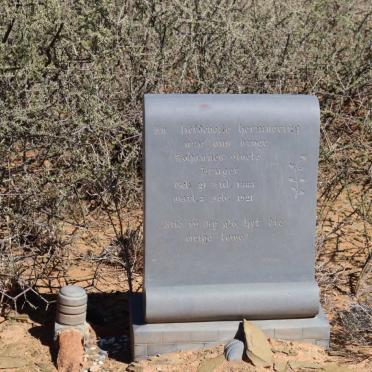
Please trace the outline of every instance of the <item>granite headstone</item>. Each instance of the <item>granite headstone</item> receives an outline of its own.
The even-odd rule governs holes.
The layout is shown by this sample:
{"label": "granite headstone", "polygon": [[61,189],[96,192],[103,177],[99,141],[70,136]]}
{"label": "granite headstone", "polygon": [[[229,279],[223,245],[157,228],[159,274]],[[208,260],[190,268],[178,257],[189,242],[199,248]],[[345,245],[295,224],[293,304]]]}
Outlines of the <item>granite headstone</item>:
{"label": "granite headstone", "polygon": [[319,105],[316,97],[300,95],[236,95],[230,94],[192,95],[145,95],[144,123],[145,203],[145,226],[144,319],[148,326],[164,323],[177,324],[214,324],[245,319],[262,321],[272,320],[319,319],[319,290],[314,278],[314,261],[317,171],[319,140]]}

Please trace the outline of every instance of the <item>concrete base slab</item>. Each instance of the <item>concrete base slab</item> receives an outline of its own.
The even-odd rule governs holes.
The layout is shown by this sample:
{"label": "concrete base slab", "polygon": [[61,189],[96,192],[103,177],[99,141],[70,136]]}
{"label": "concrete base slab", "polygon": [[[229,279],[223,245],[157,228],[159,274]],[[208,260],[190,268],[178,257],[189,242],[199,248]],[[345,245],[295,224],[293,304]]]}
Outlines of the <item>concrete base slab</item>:
{"label": "concrete base slab", "polygon": [[[168,323],[146,324],[144,322],[142,296],[140,295],[131,296],[131,344],[132,356],[134,360],[144,359],[150,356],[164,353],[199,349],[212,346],[218,344],[225,344],[241,332],[240,327],[242,321],[222,321],[200,322],[178,323]],[[254,320],[252,322],[261,328],[265,333],[269,337],[280,339],[305,342],[320,345],[327,348],[329,346],[330,330],[329,323],[322,310],[315,318],[290,319],[268,320]]]}
{"label": "concrete base slab", "polygon": [[86,321],[82,324],[78,325],[73,325],[75,326],[62,324],[55,322],[54,331],[54,341],[57,341],[59,334],[64,331],[70,329],[78,330],[81,334],[83,339],[84,339],[84,343],[88,342],[89,336],[89,325]]}

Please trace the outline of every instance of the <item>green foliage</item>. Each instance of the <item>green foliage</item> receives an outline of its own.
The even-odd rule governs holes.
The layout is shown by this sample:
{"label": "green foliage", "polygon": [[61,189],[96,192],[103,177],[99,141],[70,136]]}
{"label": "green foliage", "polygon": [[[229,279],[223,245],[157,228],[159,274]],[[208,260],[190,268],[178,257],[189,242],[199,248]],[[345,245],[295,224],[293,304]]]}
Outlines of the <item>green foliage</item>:
{"label": "green foliage", "polygon": [[160,0],[47,0],[14,1],[3,0],[0,12],[0,239],[1,262],[12,279],[27,275],[33,283],[39,278],[50,276],[57,268],[63,271],[63,260],[71,243],[65,227],[68,223],[76,229],[86,228],[85,219],[91,211],[101,208],[111,216],[116,213],[121,227],[116,230],[119,239],[125,232],[120,218],[123,208],[131,208],[141,200],[141,158],[142,104],[143,94],[148,92],[233,93],[304,93],[317,95],[321,101],[322,111],[321,192],[330,199],[338,186],[342,187],[351,180],[364,185],[368,179],[368,152],[370,148],[370,128],[368,124],[368,82],[370,78],[370,13],[367,0],[319,0],[258,1],[218,0],[214,1]]}

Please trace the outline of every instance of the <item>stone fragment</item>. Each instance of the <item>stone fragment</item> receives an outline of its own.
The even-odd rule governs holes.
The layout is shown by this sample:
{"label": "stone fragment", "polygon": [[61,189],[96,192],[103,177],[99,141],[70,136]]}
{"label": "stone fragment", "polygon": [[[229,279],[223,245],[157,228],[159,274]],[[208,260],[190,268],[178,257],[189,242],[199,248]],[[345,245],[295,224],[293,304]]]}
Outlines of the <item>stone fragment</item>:
{"label": "stone fragment", "polygon": [[244,319],[243,324],[244,333],[247,347],[246,354],[249,359],[255,366],[260,367],[270,367],[273,362],[273,354],[271,350],[271,346],[262,330],[250,322]]}
{"label": "stone fragment", "polygon": [[36,364],[40,371],[41,372],[55,372],[55,369],[53,364],[50,364],[42,362],[37,362]]}
{"label": "stone fragment", "polygon": [[100,348],[98,353],[100,357],[107,358],[108,356],[108,352],[104,350],[101,349]]}
{"label": "stone fragment", "polygon": [[243,341],[237,339],[233,339],[226,344],[224,348],[224,353],[226,360],[231,361],[240,361],[243,359],[244,351],[245,346]]}
{"label": "stone fragment", "polygon": [[288,368],[287,361],[276,361],[274,365],[274,371],[277,372],[287,372],[288,370]]}
{"label": "stone fragment", "polygon": [[272,348],[272,351],[275,353],[282,353],[290,356],[294,356],[298,355],[297,351],[293,349],[290,345],[284,344],[283,345],[279,345],[274,348]]}
{"label": "stone fragment", "polygon": [[199,366],[197,370],[197,372],[211,372],[213,371],[220,366],[221,366],[225,359],[224,355],[220,355],[214,358],[204,360]]}
{"label": "stone fragment", "polygon": [[304,371],[319,370],[323,370],[322,365],[319,363],[309,361],[305,361],[291,360],[292,361],[288,361],[288,366],[294,371]]}
{"label": "stone fragment", "polygon": [[328,363],[323,366],[323,371],[326,372],[351,372],[351,368],[350,370],[348,367],[341,365],[337,363]]}
{"label": "stone fragment", "polygon": [[0,350],[0,357],[4,356],[8,356],[17,357],[19,354],[19,344],[15,343],[10,343],[12,344],[7,344],[3,346]]}
{"label": "stone fragment", "polygon": [[29,317],[27,314],[21,314],[14,312],[13,314],[13,312],[5,316],[6,319],[11,321],[25,323],[33,324],[34,323]]}
{"label": "stone fragment", "polygon": [[134,365],[130,365],[127,367],[127,371],[130,372],[143,372],[144,370],[144,368],[140,366]]}
{"label": "stone fragment", "polygon": [[0,356],[0,369],[6,370],[20,368],[27,366],[28,362],[28,361],[20,356],[7,356],[4,355]]}
{"label": "stone fragment", "polygon": [[88,323],[86,323],[87,325],[87,344],[90,345],[96,345],[97,343],[97,336],[95,331],[92,326]]}

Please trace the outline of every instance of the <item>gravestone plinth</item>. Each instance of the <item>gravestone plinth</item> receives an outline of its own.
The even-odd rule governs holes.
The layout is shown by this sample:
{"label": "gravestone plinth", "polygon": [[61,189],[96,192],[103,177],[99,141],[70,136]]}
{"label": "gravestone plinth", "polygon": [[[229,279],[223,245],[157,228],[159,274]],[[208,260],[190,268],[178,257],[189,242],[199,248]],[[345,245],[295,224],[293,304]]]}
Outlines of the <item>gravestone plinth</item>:
{"label": "gravestone plinth", "polygon": [[319,290],[314,278],[314,261],[317,169],[319,141],[319,105],[316,97],[296,95],[146,95],[144,120],[145,192],[145,266],[143,299],[133,300],[132,322],[134,358],[138,358],[163,352],[198,347],[207,344],[225,342],[236,334],[238,322],[244,318],[254,320],[270,335],[280,338],[300,339],[325,344],[329,338],[329,324],[320,311]]}

